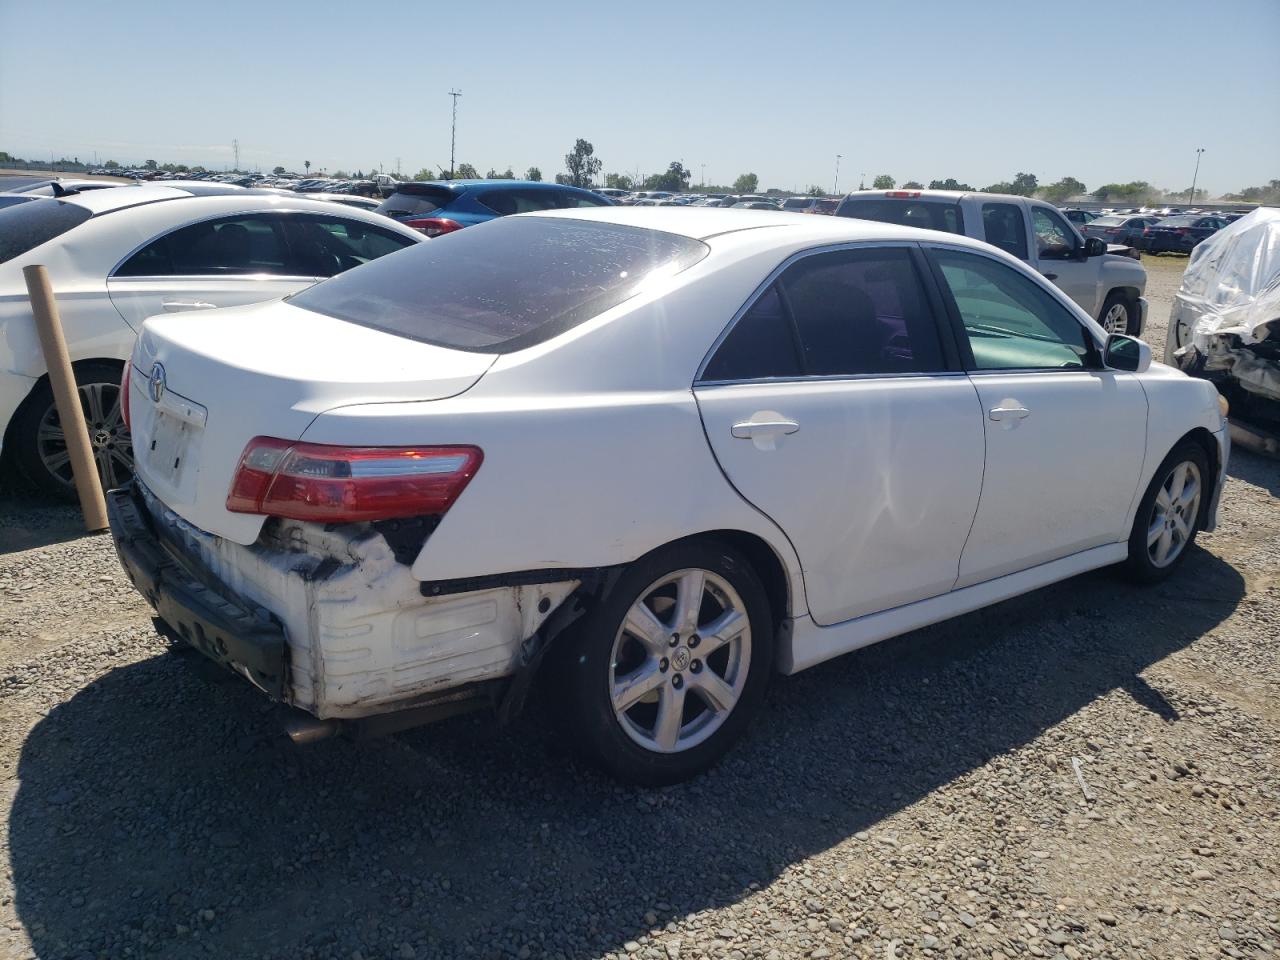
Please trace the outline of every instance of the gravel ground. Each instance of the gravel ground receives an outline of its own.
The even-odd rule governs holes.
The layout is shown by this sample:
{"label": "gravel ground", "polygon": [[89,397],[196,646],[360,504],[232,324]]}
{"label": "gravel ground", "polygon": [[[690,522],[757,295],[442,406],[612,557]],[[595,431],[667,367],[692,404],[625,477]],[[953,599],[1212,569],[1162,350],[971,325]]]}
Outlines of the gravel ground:
{"label": "gravel ground", "polygon": [[[774,684],[765,712],[727,762],[693,783],[650,793],[620,788],[566,757],[539,703],[510,731],[473,716],[365,745],[333,740],[302,749],[282,741],[269,707],[235,679],[206,679],[156,637],[145,606],[125,582],[106,538],[77,536],[75,512],[0,493],[0,851],[0,958],[266,957],[293,958],[563,957],[719,958],[848,957],[1265,957],[1280,949],[1280,712],[1276,703],[1280,594],[1280,463],[1235,454],[1218,532],[1205,536],[1172,583],[1138,590],[1101,571],[872,648]],[[1162,258],[1152,265],[1150,337],[1157,354],[1183,258]]]}

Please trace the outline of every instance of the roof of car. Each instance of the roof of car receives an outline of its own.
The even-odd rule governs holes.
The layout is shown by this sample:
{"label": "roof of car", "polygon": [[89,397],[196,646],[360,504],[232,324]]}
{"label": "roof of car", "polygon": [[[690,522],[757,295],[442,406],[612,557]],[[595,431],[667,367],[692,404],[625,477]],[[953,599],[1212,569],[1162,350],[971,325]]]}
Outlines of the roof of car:
{"label": "roof of car", "polygon": [[838,242],[860,240],[939,241],[972,247],[991,253],[995,249],[982,242],[956,234],[843,217],[815,216],[799,213],[789,213],[776,208],[765,210],[736,207],[608,206],[537,212],[517,215],[523,217],[563,217],[629,225],[704,240],[720,235],[741,231],[767,228],[786,229],[789,241]]}
{"label": "roof of car", "polygon": [[592,191],[572,186],[548,182],[511,179],[482,179],[463,179],[424,181],[399,181],[396,186],[398,190],[411,193],[415,187],[443,188],[459,192],[478,187],[517,187],[523,189],[560,189],[581,190],[588,193]]}

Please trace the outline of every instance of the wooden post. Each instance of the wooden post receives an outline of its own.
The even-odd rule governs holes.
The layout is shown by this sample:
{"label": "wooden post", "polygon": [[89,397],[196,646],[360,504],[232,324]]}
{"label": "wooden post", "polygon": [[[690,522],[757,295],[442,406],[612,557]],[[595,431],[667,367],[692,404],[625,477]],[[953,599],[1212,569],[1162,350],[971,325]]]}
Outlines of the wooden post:
{"label": "wooden post", "polygon": [[55,298],[44,265],[33,265],[22,268],[54,397],[73,471],[73,476],[87,530],[94,532],[108,528],[105,502],[100,479],[91,446],[84,414],[67,349]]}

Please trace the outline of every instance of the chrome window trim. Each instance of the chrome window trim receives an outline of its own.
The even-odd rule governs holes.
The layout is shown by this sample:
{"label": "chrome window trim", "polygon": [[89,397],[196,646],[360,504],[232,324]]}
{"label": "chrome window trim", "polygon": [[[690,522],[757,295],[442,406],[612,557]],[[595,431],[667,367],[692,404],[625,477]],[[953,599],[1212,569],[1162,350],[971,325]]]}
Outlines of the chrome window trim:
{"label": "chrome window trim", "polygon": [[137,282],[154,283],[158,281],[192,282],[257,280],[258,281],[272,280],[314,283],[318,278],[311,275],[285,275],[284,274],[260,273],[228,274],[192,274],[186,275],[168,274],[141,276],[108,277],[108,281],[115,284],[128,284]]}
{"label": "chrome window trim", "polygon": [[695,382],[694,387],[746,386],[766,386],[778,384],[796,384],[861,381],[896,380],[932,380],[940,378],[963,378],[967,376],[966,370],[952,371],[831,375],[818,375],[790,377],[766,377],[750,379],[716,380],[704,380]]}
{"label": "chrome window trim", "polygon": [[[785,378],[775,377],[728,380],[704,380],[706,368],[717,351],[743,317],[769,289],[782,273],[795,263],[813,256],[842,251],[868,248],[877,249],[920,249],[920,244],[914,241],[868,239],[837,242],[809,248],[792,254],[767,275],[733,316],[705,354],[694,377],[693,386],[755,383],[786,383],[864,379],[890,379],[930,377],[935,375],[956,373],[961,371],[918,372],[904,373],[829,375],[805,375]],[[922,279],[921,292],[928,296]]]}

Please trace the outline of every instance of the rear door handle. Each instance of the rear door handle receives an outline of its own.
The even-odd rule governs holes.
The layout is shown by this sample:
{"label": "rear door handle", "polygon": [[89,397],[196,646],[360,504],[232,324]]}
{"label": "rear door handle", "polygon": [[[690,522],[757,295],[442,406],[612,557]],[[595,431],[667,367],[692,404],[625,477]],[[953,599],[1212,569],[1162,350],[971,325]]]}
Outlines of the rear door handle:
{"label": "rear door handle", "polygon": [[741,439],[752,439],[763,436],[789,435],[795,433],[799,430],[799,425],[796,421],[784,419],[775,420],[745,421],[734,424],[731,429],[733,437]]}
{"label": "rear door handle", "polygon": [[1000,405],[989,410],[989,416],[992,421],[1019,420],[1024,419],[1029,416],[1030,412],[1027,408],[1007,402]]}
{"label": "rear door handle", "polygon": [[1055,281],[1059,276],[1055,273],[1044,273],[1043,275],[1047,280],[1051,281]]}
{"label": "rear door handle", "polygon": [[796,433],[800,428],[799,423],[772,411],[763,411],[754,415],[751,419],[733,424],[731,428],[731,434],[734,438],[751,440],[757,450],[768,451],[776,450],[778,441],[782,436]]}
{"label": "rear door handle", "polygon": [[183,301],[167,300],[162,302],[163,309],[168,312],[177,312],[189,310],[208,309],[212,309],[217,308],[215,304],[202,301]]}

